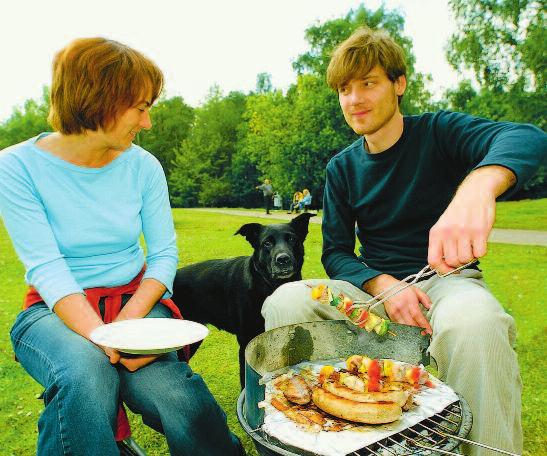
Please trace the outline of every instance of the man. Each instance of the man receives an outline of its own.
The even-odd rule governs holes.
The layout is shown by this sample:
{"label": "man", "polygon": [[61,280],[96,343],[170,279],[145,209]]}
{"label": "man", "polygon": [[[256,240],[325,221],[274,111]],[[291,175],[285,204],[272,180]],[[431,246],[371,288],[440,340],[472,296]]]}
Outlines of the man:
{"label": "man", "polygon": [[[403,50],[384,32],[360,29],[337,48],[328,67],[327,82],[337,92],[344,117],[353,130],[362,137],[331,159],[327,166],[324,200],[322,263],[331,280],[297,282],[280,287],[264,304],[262,311],[267,329],[298,322],[341,318],[337,310],[312,301],[307,284],[326,282],[352,299],[365,300],[383,291],[428,263],[440,273],[445,273],[486,254],[488,236],[494,223],[496,198],[517,191],[533,174],[545,156],[547,146],[546,135],[534,126],[494,122],[462,114],[448,112],[428,113],[417,116],[402,116],[399,105],[406,88],[405,61]],[[474,423],[471,439],[519,453],[522,449],[521,410],[521,384],[516,355],[512,348],[515,337],[514,321],[489,291],[478,268],[474,265],[446,278],[433,277],[416,284],[374,309],[397,322],[421,327],[432,336],[430,350],[441,378],[464,396],[471,405]],[[468,454],[483,455],[491,453],[473,446],[463,448]],[[356,232],[361,245],[359,258],[354,253]]]}
{"label": "man", "polygon": [[265,209],[265,213],[269,215],[272,204],[273,192],[273,188],[269,179],[265,179],[263,184],[255,187],[255,189],[262,190],[263,194]]}

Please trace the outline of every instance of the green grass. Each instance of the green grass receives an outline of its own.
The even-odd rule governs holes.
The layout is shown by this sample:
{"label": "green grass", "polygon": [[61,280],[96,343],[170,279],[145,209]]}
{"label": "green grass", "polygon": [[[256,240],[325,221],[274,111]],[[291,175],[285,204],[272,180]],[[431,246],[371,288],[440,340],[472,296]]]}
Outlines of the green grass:
{"label": "green grass", "polygon": [[497,203],[495,228],[518,229],[541,230],[547,231],[547,198],[543,199],[501,202]]}
{"label": "green grass", "polygon": [[[547,337],[546,324],[547,310],[545,304],[547,268],[547,248],[494,244],[490,244],[488,256],[483,261],[486,278],[494,293],[516,319],[518,330],[517,350],[524,384],[523,403],[523,420],[526,455],[547,454],[547,444],[544,438],[547,404],[544,354]],[[34,397],[43,389],[30,378],[14,360],[9,339],[9,330],[20,308],[25,289],[22,266],[17,259],[4,229],[0,223],[0,329],[0,426],[3,430],[0,437],[0,454],[24,456],[34,454],[37,435],[37,417],[44,405]],[[269,223],[263,219],[175,209],[174,214],[180,252],[180,265],[208,259],[250,254],[252,250],[243,237],[233,235],[242,224],[250,222]],[[236,401],[239,394],[237,351],[236,339],[227,333],[213,329],[191,362],[193,369],[201,374],[227,414],[230,428],[241,437],[250,454],[256,454],[249,439],[238,425],[235,409]],[[306,242],[306,259],[303,272],[304,277],[326,277],[320,262],[321,237],[319,224],[311,224],[309,237]],[[138,416],[131,416],[132,429],[137,440],[151,456],[167,455],[168,451],[162,436],[143,425]]]}

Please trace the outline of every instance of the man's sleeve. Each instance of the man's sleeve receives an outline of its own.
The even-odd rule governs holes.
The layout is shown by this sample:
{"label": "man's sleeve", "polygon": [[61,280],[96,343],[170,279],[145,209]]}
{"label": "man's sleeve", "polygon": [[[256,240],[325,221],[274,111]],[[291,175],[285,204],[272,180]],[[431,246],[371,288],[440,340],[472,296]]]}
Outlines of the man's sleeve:
{"label": "man's sleeve", "polygon": [[545,163],[547,154],[547,135],[535,126],[528,124],[520,124],[509,122],[496,122],[460,113],[441,111],[435,115],[435,129],[436,139],[447,156],[468,173],[475,169],[486,166],[497,165],[502,166],[512,171],[517,179],[516,184],[503,195],[504,199],[521,189],[524,185],[534,174],[542,163]]}
{"label": "man's sleeve", "polygon": [[331,161],[327,167],[326,174],[326,180],[324,196],[322,229],[323,239],[323,245],[322,262],[327,273],[331,279],[344,280],[349,282],[361,289],[365,282],[381,274],[381,272],[368,267],[358,259],[355,253],[355,218],[348,199],[349,194],[347,184],[333,162]]}

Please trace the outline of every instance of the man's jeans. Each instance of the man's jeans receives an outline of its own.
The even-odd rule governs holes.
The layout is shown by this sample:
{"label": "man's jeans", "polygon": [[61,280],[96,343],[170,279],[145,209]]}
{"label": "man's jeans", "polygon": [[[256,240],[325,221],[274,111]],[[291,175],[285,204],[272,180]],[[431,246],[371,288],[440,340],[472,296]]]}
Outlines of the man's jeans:
{"label": "man's jeans", "polygon": [[[44,396],[45,408],[39,419],[38,456],[70,455],[119,456],[119,451],[114,438],[120,397],[134,413],[141,414],[144,423],[165,435],[172,455],[237,455],[243,453],[239,441],[228,429],[225,414],[216,402],[201,377],[193,372],[186,362],[179,362],[175,352],[164,355],[156,361],[132,373],[120,365],[111,365],[108,358],[100,348],[71,330],[43,303],[37,303],[19,314],[11,331],[11,338],[16,356],[27,372],[45,388]],[[170,310],[158,303],[147,317],[170,317]]]}

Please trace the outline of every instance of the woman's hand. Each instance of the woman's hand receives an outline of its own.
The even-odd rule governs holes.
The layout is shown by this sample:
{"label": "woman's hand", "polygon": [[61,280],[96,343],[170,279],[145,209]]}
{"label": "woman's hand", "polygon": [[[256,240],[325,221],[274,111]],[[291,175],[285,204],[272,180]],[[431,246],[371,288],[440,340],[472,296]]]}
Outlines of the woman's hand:
{"label": "woman's hand", "polygon": [[120,361],[121,357],[120,353],[116,350],[112,348],[103,346],[99,346],[105,353],[109,359],[111,364],[116,364]]}
{"label": "woman's hand", "polygon": [[122,356],[119,361],[125,368],[131,372],[134,372],[143,367],[151,363],[162,355],[143,355],[139,356],[128,358]]}
{"label": "woman's hand", "polygon": [[[417,287],[411,286],[384,302],[384,307],[389,318],[395,322],[413,326],[417,326],[425,329],[425,333],[432,334],[432,329],[421,308],[420,304],[428,310],[431,306],[431,302],[427,294]],[[373,296],[378,294],[400,282],[399,280],[387,274],[383,274],[366,282],[364,289],[367,293]]]}

